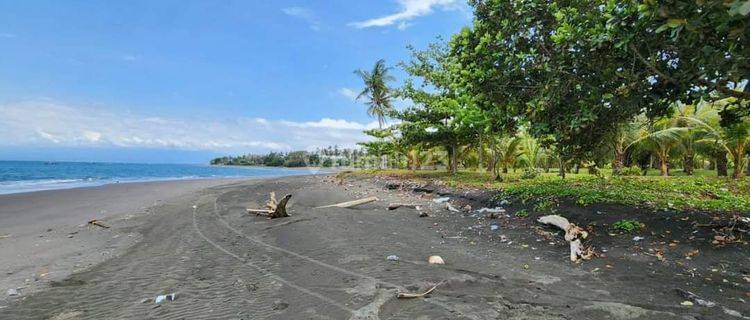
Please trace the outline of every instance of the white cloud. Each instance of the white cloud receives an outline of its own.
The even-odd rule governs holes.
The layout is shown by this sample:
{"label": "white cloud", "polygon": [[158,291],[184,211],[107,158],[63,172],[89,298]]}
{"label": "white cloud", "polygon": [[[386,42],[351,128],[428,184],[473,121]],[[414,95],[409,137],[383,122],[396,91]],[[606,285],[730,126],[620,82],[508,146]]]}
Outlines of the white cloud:
{"label": "white cloud", "polygon": [[309,24],[310,28],[315,31],[319,31],[322,27],[322,23],[318,17],[311,9],[303,7],[288,7],[282,9],[282,12],[289,16],[297,18],[302,20]]}
{"label": "white cloud", "polygon": [[346,87],[338,89],[338,93],[341,95],[352,101],[356,100],[358,94],[353,90],[349,88],[344,88]]}
{"label": "white cloud", "polygon": [[406,21],[422,16],[431,14],[436,7],[448,10],[456,9],[458,0],[397,0],[400,7],[400,11],[393,14],[361,21],[349,23],[356,28],[383,27],[393,25],[398,23],[398,29],[403,30],[410,26]]}
{"label": "white cloud", "polygon": [[227,120],[198,118],[158,116],[67,105],[50,100],[35,100],[14,103],[0,104],[0,146],[57,147],[107,147],[172,149],[231,153],[264,152],[272,150],[283,151],[309,149],[318,146],[337,145],[345,147],[355,147],[356,143],[370,140],[361,130],[377,127],[377,122],[362,123],[340,119],[323,118],[317,121],[299,122],[258,118],[243,118]]}

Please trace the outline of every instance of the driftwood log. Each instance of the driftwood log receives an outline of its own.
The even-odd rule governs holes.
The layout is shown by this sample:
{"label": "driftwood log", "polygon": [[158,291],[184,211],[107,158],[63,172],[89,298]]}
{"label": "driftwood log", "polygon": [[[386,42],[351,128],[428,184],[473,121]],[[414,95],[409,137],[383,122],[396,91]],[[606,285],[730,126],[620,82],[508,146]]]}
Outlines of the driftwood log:
{"label": "driftwood log", "polygon": [[247,209],[247,213],[254,213],[257,215],[266,215],[271,219],[275,218],[288,217],[289,215],[286,210],[286,206],[289,200],[293,196],[290,194],[288,194],[279,201],[276,200],[275,192],[270,192],[270,198],[266,205],[267,209]]}
{"label": "driftwood log", "polygon": [[390,210],[395,210],[402,207],[413,208],[415,209],[420,206],[419,204],[411,203],[392,203],[388,205],[387,209]]}
{"label": "driftwood log", "polygon": [[336,207],[341,208],[349,208],[368,203],[374,202],[380,200],[376,197],[369,197],[367,198],[366,198],[350,201],[339,203],[323,206],[316,207],[315,209],[326,208]]}
{"label": "driftwood log", "polygon": [[564,239],[570,244],[570,260],[577,263],[580,259],[587,260],[591,259],[594,255],[592,249],[583,249],[582,240],[586,239],[588,235],[588,232],[572,223],[571,223],[564,217],[557,215],[547,215],[539,218],[538,221],[543,224],[552,225],[564,231],[565,233]]}

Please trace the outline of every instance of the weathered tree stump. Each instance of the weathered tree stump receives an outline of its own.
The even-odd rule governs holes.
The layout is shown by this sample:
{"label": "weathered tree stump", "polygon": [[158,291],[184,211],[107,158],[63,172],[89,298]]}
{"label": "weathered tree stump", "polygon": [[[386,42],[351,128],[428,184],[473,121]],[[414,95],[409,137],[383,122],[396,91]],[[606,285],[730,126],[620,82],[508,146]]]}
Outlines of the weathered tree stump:
{"label": "weathered tree stump", "polygon": [[288,217],[289,215],[286,210],[286,206],[289,200],[293,195],[289,194],[285,196],[280,201],[276,201],[275,192],[271,192],[269,201],[266,204],[267,209],[247,209],[247,213],[254,213],[257,215],[266,215],[271,219],[284,217]]}
{"label": "weathered tree stump", "polygon": [[269,214],[269,218],[273,219],[275,218],[288,217],[289,215],[286,210],[286,207],[287,203],[292,196],[291,194],[288,194],[285,196],[276,204],[273,212]]}

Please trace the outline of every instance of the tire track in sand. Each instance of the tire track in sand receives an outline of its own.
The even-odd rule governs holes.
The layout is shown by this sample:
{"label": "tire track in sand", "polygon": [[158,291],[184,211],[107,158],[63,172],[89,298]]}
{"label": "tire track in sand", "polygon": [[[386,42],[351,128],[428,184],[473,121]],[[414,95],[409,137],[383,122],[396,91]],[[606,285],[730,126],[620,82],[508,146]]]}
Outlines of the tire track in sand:
{"label": "tire track in sand", "polygon": [[[234,233],[246,239],[251,242],[266,248],[269,251],[282,253],[318,266],[344,274],[379,284],[402,291],[407,291],[404,286],[396,284],[367,275],[351,271],[319,260],[284,248],[267,243],[254,237],[250,236],[235,228],[219,214],[219,207],[218,202],[221,197],[219,194],[213,202],[213,214],[222,225]],[[261,271],[273,274],[274,278],[285,284],[304,293],[309,294],[315,297],[351,313],[353,319],[365,318],[368,319],[378,319],[377,315],[372,314],[373,305],[368,305],[360,309],[355,310],[348,308],[333,300],[295,284],[272,272],[264,269],[255,265],[250,265],[254,268]],[[425,302],[442,308],[448,311],[453,315],[468,316],[441,302],[428,299],[424,299]],[[201,234],[204,239],[222,251],[244,262],[240,257],[224,249]],[[385,304],[388,300],[382,298],[382,293],[376,299],[379,305]],[[194,209],[194,224],[196,223]]]}
{"label": "tire track in sand", "polygon": [[261,273],[262,273],[275,280],[299,291],[316,298],[351,314],[355,314],[355,310],[352,309],[334,300],[288,281],[284,278],[270,270],[266,269],[251,262],[229,251],[207,237],[200,229],[197,222],[197,206],[193,206],[193,212],[192,216],[193,220],[193,226],[198,235],[204,240],[218,250],[234,258],[242,263],[242,264],[250,267]]}

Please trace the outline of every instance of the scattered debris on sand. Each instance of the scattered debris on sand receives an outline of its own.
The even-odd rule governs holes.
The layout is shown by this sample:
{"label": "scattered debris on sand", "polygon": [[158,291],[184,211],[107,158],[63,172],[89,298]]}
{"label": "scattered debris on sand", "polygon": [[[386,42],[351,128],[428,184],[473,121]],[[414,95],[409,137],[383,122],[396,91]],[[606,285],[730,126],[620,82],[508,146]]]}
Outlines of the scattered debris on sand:
{"label": "scattered debris on sand", "polygon": [[426,291],[422,293],[418,293],[398,292],[397,294],[397,298],[400,299],[404,299],[421,298],[429,294],[437,288],[442,282],[435,285]]}
{"label": "scattered debris on sand", "polygon": [[411,203],[392,203],[388,205],[387,209],[390,210],[395,210],[402,207],[417,209],[418,210],[420,206],[419,204]]}
{"label": "scattered debris on sand", "polygon": [[172,301],[176,300],[176,293],[171,293],[169,294],[163,295],[159,295],[154,299],[154,303],[156,304],[160,304],[166,301]]}
{"label": "scattered debris on sand", "polygon": [[711,301],[706,300],[691,292],[677,288],[675,288],[675,291],[682,297],[689,300],[691,302],[703,307],[707,307],[711,308],[716,306],[716,303]]}
{"label": "scattered debris on sand", "polygon": [[448,202],[451,199],[448,197],[439,197],[441,198],[437,198],[433,199],[433,202],[439,204]]}
{"label": "scattered debris on sand", "polygon": [[92,225],[107,229],[108,229],[111,227],[104,224],[104,223],[99,220],[95,219],[88,221],[87,225]]}

